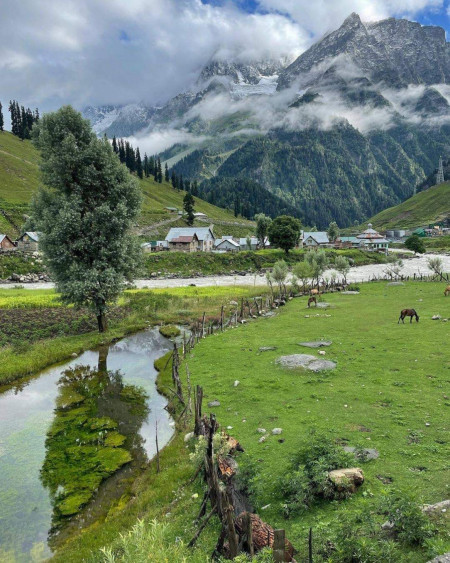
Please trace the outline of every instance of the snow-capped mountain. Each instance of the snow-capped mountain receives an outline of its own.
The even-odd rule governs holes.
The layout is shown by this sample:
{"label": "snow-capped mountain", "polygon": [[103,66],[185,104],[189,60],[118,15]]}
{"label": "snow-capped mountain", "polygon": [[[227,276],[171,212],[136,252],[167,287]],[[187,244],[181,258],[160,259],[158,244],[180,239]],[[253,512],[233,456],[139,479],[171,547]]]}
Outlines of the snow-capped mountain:
{"label": "snow-capped mountain", "polygon": [[97,107],[89,106],[83,110],[83,115],[90,120],[94,131],[99,135],[123,137],[133,135],[142,130],[169,124],[184,125],[183,119],[190,110],[212,93],[218,93],[229,94],[232,99],[241,99],[251,96],[264,96],[276,94],[279,74],[288,63],[290,59],[259,61],[252,61],[247,63],[217,60],[213,58],[201,71],[196,82],[184,92],[179,94],[160,107],[150,106],[144,102],[120,106],[114,106],[110,105]]}

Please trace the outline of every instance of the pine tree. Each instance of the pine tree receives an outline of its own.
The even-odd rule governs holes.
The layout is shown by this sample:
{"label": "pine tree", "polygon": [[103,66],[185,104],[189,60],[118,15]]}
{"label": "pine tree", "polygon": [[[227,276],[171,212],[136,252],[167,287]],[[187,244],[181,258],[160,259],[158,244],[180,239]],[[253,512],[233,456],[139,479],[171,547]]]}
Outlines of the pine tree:
{"label": "pine tree", "polygon": [[194,222],[195,217],[194,213],[195,209],[194,210],[195,201],[191,193],[187,191],[183,199],[183,207],[186,214],[186,221],[189,226],[192,226]]}
{"label": "pine tree", "polygon": [[157,169],[157,180],[160,184],[163,180],[163,176],[161,162],[160,158],[158,156]]}
{"label": "pine tree", "polygon": [[144,174],[147,179],[149,176],[149,160],[147,155],[145,152],[143,164]]}
{"label": "pine tree", "polygon": [[0,132],[4,131],[4,119],[2,109],[2,105],[0,101]]}
{"label": "pine tree", "polygon": [[170,179],[168,165],[166,161],[165,166],[165,181],[168,182],[169,182]]}
{"label": "pine tree", "polygon": [[41,153],[41,168],[45,187],[40,189],[33,203],[32,213],[37,229],[43,234],[40,243],[48,266],[63,301],[81,307],[90,307],[96,315],[100,333],[106,330],[106,314],[109,306],[116,301],[123,290],[126,282],[132,280],[139,264],[139,246],[130,233],[132,226],[139,212],[141,195],[137,181],[127,173],[114,154],[110,143],[96,137],[92,131],[89,122],[71,107],[65,106],[56,112],[47,114],[41,120],[34,140]]}
{"label": "pine tree", "polygon": [[152,155],[149,159],[149,175],[154,175],[155,173],[155,160],[153,156]]}
{"label": "pine tree", "polygon": [[234,215],[236,218],[240,214],[241,206],[240,201],[238,196],[235,197],[234,206]]}
{"label": "pine tree", "polygon": [[184,189],[184,183],[182,174],[181,173],[178,179],[178,189],[181,191],[185,190]]}
{"label": "pine tree", "polygon": [[142,162],[141,160],[139,148],[137,148],[136,151],[136,172],[139,178],[142,179],[143,177],[143,171]]}
{"label": "pine tree", "polygon": [[175,174],[174,170],[172,170],[171,177],[171,182],[174,189],[178,188],[177,187],[177,178]]}
{"label": "pine tree", "polygon": [[36,108],[34,114],[34,123],[38,123],[40,118],[40,116],[38,108]]}
{"label": "pine tree", "polygon": [[121,163],[125,163],[126,158],[124,142],[123,139],[120,139],[119,142],[119,158]]}
{"label": "pine tree", "polygon": [[190,192],[191,192],[191,184],[189,180],[185,180],[184,183],[184,187],[185,191]]}
{"label": "pine tree", "polygon": [[192,187],[191,192],[193,196],[198,196],[199,194],[198,184],[196,180],[194,180]]}
{"label": "pine tree", "polygon": [[113,136],[112,145],[113,150],[117,155],[119,151],[118,148],[117,141],[115,135]]}

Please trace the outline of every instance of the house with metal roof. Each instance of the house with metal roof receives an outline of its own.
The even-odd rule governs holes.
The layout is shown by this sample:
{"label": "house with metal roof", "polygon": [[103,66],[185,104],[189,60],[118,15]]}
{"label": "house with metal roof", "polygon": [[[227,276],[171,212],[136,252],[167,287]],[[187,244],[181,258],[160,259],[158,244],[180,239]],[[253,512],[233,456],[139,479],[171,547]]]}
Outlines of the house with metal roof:
{"label": "house with metal roof", "polygon": [[[258,245],[258,241],[257,237],[252,236],[250,237],[243,237],[239,238],[239,242],[240,250],[256,250]],[[250,241],[250,245],[248,244]]]}
{"label": "house with metal roof", "polygon": [[142,248],[144,252],[156,252],[169,250],[169,243],[165,240],[155,240],[153,241],[146,242],[142,244],[141,245],[141,249]]}
{"label": "house with metal roof", "polygon": [[39,246],[39,232],[25,232],[17,239],[16,243],[18,249],[26,251],[37,251]]}
{"label": "house with metal roof", "polygon": [[334,244],[336,248],[359,248],[360,244],[360,239],[359,239],[355,236],[340,236],[336,239]]}
{"label": "house with metal roof", "polygon": [[174,227],[170,229],[165,239],[169,243],[169,247],[172,251],[175,247],[171,244],[174,239],[178,239],[180,237],[191,237],[196,236],[198,240],[198,250],[200,251],[209,252],[213,250],[215,241],[213,231],[213,227],[212,225],[208,227]]}
{"label": "house with metal roof", "polygon": [[387,254],[389,245],[389,241],[382,235],[373,229],[370,222],[367,229],[356,237],[360,242],[360,248],[368,250],[371,250],[383,252]]}
{"label": "house with metal roof", "polygon": [[232,237],[228,237],[230,238],[226,238],[216,239],[215,246],[215,250],[221,252],[219,251],[234,252],[238,252],[240,249],[239,243],[235,241]]}
{"label": "house with metal roof", "polygon": [[168,243],[169,247],[169,250],[175,251],[188,252],[197,252],[199,249],[199,240],[196,234],[194,233],[191,235],[180,235],[171,239]]}
{"label": "house with metal roof", "polygon": [[302,245],[308,248],[320,247],[321,246],[328,246],[330,243],[327,232],[315,231],[310,232],[303,232],[301,240],[302,241]]}
{"label": "house with metal roof", "polygon": [[0,234],[0,251],[7,251],[16,250],[16,246],[9,236],[5,234]]}

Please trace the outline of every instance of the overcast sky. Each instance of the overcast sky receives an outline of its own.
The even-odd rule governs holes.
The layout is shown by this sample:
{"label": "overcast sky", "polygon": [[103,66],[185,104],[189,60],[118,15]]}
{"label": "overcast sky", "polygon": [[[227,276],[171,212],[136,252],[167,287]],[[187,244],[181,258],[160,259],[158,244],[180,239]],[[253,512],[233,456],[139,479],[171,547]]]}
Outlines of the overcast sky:
{"label": "overcast sky", "polygon": [[299,54],[326,32],[336,28],[353,11],[359,13],[363,20],[375,20],[390,16],[407,17],[425,24],[434,24],[449,29],[449,0],[147,0],[2,0],[0,14],[0,101],[6,106],[9,99],[16,98],[21,103],[47,111],[69,102],[79,109],[88,104],[120,104],[144,100],[150,103],[161,103],[190,86],[195,80],[201,67],[218,51],[223,57],[236,56],[249,59]]}

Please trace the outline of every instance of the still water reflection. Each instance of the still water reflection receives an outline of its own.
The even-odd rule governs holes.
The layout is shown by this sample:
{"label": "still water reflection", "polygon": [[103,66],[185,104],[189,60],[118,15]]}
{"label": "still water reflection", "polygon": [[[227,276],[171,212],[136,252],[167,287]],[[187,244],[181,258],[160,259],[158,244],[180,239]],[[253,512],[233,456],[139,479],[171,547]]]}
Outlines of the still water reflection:
{"label": "still water reflection", "polygon": [[90,351],[67,363],[44,371],[37,377],[4,390],[0,398],[0,561],[39,561],[50,555],[59,538],[105,514],[115,501],[125,493],[136,472],[155,454],[155,424],[157,420],[159,447],[163,447],[173,434],[173,423],[165,408],[168,401],[156,391],[154,361],[172,348],[172,344],[153,329],[124,339],[99,351]]}

